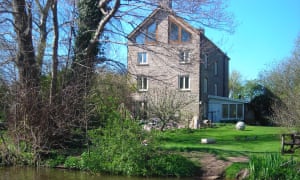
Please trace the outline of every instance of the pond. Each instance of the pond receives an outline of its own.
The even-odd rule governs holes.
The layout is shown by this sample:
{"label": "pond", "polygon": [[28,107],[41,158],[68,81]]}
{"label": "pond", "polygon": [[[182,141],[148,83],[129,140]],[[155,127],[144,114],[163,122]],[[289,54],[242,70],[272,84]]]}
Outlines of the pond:
{"label": "pond", "polygon": [[[178,178],[152,178],[130,177],[116,176],[102,175],[92,175],[86,172],[79,171],[75,171],[63,169],[43,168],[21,167],[0,167],[0,180],[147,180],[178,180]],[[194,178],[184,178],[185,180],[192,179]]]}

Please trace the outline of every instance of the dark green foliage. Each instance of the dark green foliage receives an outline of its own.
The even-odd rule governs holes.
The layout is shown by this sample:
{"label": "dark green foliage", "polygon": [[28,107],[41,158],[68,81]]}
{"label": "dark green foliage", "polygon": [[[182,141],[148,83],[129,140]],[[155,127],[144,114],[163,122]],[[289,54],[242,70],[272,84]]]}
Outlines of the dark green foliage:
{"label": "dark green foliage", "polygon": [[65,167],[71,169],[82,169],[83,167],[83,160],[79,157],[74,157],[71,156],[67,157],[67,158],[64,164]]}
{"label": "dark green foliage", "polygon": [[[86,69],[86,67],[90,67],[93,68],[93,62],[98,54],[99,50],[98,46],[93,47],[93,48],[89,53],[88,55],[84,55],[83,53],[86,48],[87,48],[102,17],[103,16],[98,7],[98,3],[100,3],[96,0],[87,0],[83,1],[79,1],[78,6],[78,11],[79,15],[78,20],[78,29],[75,42],[75,52],[76,56],[75,61],[76,63],[73,63],[74,69],[75,67],[80,68],[76,70],[82,70]],[[87,66],[82,69],[82,65]],[[80,64],[79,67],[77,63],[81,63]],[[79,71],[79,73],[83,73],[81,72]]]}
{"label": "dark green foliage", "polygon": [[62,155],[58,155],[53,158],[46,161],[47,166],[52,167],[56,167],[56,166],[64,164],[66,158]]}
{"label": "dark green foliage", "polygon": [[261,85],[257,84],[258,85],[252,88],[254,88],[253,91],[254,91],[256,95],[251,99],[250,104],[251,108],[254,110],[255,114],[257,120],[259,120],[261,125],[269,125],[269,119],[272,115],[273,114],[272,107],[273,103],[277,101],[278,101],[279,98],[274,95],[269,89]]}
{"label": "dark green foliage", "polygon": [[160,154],[160,155],[153,157],[148,163],[150,167],[150,171],[152,175],[165,176],[175,176],[179,177],[184,176],[191,176],[195,175],[197,168],[197,167],[194,163],[182,156],[177,154]]}

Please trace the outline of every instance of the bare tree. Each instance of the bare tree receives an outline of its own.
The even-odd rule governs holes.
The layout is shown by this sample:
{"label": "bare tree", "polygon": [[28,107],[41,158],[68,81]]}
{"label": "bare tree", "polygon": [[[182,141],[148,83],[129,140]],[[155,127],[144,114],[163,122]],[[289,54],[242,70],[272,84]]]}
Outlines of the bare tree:
{"label": "bare tree", "polygon": [[300,99],[299,101],[300,93],[300,36],[296,41],[294,50],[289,58],[280,62],[269,70],[267,70],[261,74],[261,78],[263,81],[266,87],[268,87],[275,95],[279,97],[280,101],[278,101],[273,104],[273,110],[275,114],[273,118],[275,124],[277,124],[292,128],[296,127],[299,132],[300,124]]}

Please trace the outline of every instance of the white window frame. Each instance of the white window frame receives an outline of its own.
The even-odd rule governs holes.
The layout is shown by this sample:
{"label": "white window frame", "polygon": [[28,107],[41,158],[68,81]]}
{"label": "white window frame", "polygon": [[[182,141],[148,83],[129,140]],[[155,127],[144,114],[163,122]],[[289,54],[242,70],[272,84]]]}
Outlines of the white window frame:
{"label": "white window frame", "polygon": [[180,51],[180,63],[185,64],[186,63],[190,63],[190,51],[188,50],[184,50]]}
{"label": "white window frame", "polygon": [[[179,75],[178,78],[178,87],[179,89],[184,91],[185,90],[190,90],[191,84],[190,85],[191,80],[190,82],[190,76],[188,75]],[[181,86],[181,84],[181,79],[183,79],[183,83],[182,81],[183,87],[181,88],[180,84]],[[188,81],[187,84],[188,82],[188,87],[186,87],[186,81]]]}
{"label": "white window frame", "polygon": [[[139,65],[147,65],[148,63],[148,53],[146,52],[138,52],[137,55],[137,61]],[[140,53],[142,58],[140,62]]]}
{"label": "white window frame", "polygon": [[[148,91],[149,81],[148,83],[148,78],[146,76],[140,75],[142,76],[138,76],[137,79],[137,85],[138,91]],[[145,83],[146,80],[146,87],[144,87]],[[141,87],[140,84],[139,85],[140,82],[138,81],[141,81]]]}

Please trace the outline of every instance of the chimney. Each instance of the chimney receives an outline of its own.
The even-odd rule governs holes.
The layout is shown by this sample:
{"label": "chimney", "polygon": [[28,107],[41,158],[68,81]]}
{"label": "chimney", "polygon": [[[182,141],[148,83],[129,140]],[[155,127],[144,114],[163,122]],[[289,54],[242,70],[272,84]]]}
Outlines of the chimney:
{"label": "chimney", "polygon": [[167,8],[172,9],[172,0],[160,0],[159,5],[163,8]]}

